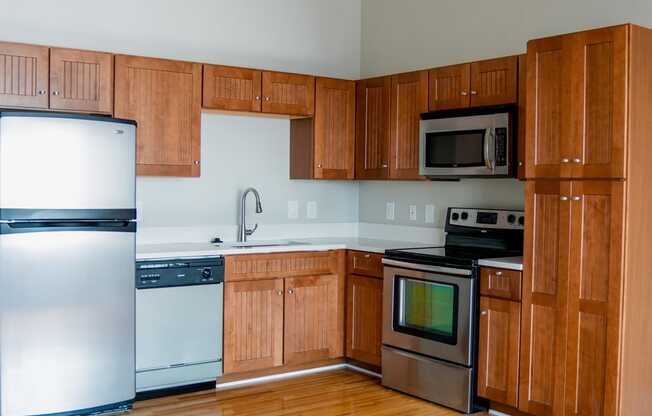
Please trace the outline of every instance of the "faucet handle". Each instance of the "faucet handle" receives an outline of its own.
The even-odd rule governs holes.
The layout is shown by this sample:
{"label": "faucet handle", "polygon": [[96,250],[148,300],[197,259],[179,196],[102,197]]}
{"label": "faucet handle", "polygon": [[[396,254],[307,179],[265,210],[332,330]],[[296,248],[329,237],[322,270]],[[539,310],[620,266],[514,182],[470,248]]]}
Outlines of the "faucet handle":
{"label": "faucet handle", "polygon": [[252,235],[257,229],[258,228],[258,224],[256,222],[253,229],[246,229],[245,227],[245,234],[248,236]]}

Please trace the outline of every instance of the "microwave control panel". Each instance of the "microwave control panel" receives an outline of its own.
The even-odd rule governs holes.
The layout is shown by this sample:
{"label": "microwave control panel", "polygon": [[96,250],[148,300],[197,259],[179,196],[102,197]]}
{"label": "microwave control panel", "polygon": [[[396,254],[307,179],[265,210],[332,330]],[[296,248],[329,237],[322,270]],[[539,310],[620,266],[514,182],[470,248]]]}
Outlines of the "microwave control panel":
{"label": "microwave control panel", "polygon": [[496,166],[506,166],[507,162],[507,128],[502,127],[495,129],[495,156]]}

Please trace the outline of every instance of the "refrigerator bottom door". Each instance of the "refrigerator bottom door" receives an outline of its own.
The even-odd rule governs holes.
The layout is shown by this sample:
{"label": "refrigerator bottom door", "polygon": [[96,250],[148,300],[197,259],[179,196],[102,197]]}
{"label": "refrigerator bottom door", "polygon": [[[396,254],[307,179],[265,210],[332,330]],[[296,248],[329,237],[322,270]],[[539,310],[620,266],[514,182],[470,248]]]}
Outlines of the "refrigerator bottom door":
{"label": "refrigerator bottom door", "polygon": [[39,232],[0,234],[0,413],[4,416],[57,414],[95,408],[131,401],[135,395],[135,233],[89,230]]}

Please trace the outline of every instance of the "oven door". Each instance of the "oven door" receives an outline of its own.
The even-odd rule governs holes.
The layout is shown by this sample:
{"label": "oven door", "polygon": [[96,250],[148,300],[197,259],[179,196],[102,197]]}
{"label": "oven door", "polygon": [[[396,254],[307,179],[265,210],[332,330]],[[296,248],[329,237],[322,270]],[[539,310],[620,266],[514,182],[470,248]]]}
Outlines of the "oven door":
{"label": "oven door", "polygon": [[434,177],[457,176],[503,176],[509,174],[509,165],[510,151],[508,143],[511,132],[509,128],[510,118],[509,113],[498,113],[481,115],[428,119],[422,120],[420,124],[420,175]]}
{"label": "oven door", "polygon": [[383,260],[386,265],[384,269],[383,344],[467,366],[472,366],[472,318],[474,311],[474,300],[475,280],[471,278],[471,270],[442,268],[431,266],[404,264],[390,260]]}

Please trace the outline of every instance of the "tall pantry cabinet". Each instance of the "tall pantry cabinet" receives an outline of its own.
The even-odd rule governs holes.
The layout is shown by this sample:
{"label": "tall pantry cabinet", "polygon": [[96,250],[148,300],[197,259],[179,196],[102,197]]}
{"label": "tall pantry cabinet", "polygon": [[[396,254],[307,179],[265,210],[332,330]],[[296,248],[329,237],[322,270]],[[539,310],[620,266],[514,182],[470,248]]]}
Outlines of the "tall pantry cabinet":
{"label": "tall pantry cabinet", "polygon": [[530,41],[527,54],[526,203],[522,324],[518,407],[521,411],[535,415],[625,416],[647,414],[652,406],[652,318],[652,276],[647,258],[652,251],[652,221],[648,212],[650,204],[649,181],[652,173],[652,31],[635,25],[622,25]]}

